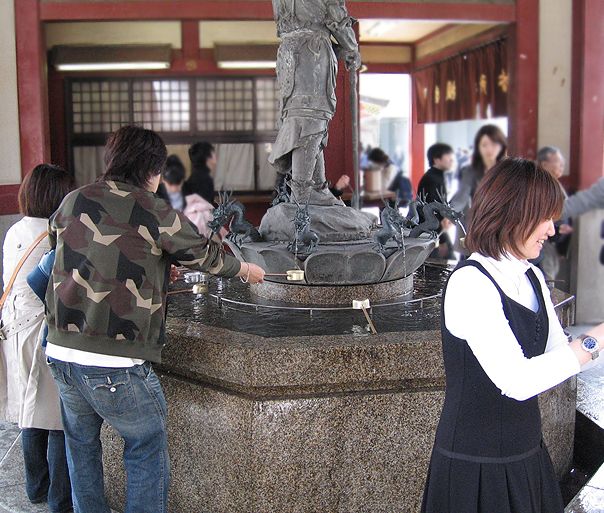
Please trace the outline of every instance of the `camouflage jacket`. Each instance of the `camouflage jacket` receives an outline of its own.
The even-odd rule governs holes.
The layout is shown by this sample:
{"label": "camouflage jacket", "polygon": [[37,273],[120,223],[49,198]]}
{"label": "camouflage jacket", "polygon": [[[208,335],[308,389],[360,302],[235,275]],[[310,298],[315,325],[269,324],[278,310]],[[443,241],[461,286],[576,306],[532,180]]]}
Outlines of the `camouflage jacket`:
{"label": "camouflage jacket", "polygon": [[56,247],[56,259],[46,296],[49,342],[60,346],[103,354],[161,361],[161,350],[166,341],[164,331],[166,296],[171,263],[231,278],[239,272],[240,264],[234,257],[225,254],[220,244],[202,237],[184,215],[174,210],[163,200],[148,191],[123,183],[108,181],[85,186],[69,194],[49,221],[49,235],[52,247]]}

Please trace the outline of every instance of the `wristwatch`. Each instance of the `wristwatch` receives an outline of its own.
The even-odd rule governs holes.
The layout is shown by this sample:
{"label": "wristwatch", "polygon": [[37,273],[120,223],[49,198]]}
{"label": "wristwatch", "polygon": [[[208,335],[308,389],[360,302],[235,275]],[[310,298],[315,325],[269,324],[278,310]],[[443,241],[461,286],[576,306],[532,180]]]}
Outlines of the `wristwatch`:
{"label": "wristwatch", "polygon": [[592,361],[599,357],[599,347],[597,339],[591,336],[583,334],[579,338],[581,341],[581,345],[582,349],[589,353],[590,353]]}

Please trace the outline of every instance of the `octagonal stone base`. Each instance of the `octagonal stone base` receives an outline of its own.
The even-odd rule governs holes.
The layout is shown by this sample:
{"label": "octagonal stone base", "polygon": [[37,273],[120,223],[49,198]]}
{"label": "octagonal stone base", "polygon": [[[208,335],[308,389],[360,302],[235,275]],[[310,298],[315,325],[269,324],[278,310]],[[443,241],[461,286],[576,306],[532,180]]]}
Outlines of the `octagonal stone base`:
{"label": "octagonal stone base", "polygon": [[[169,513],[415,513],[419,510],[430,454],[444,396],[445,383],[438,318],[434,319],[434,329],[385,333],[370,336],[340,335],[307,336],[299,333],[278,337],[266,337],[205,324],[202,311],[197,318],[167,318],[168,344],[164,350],[162,366],[155,366],[168,401],[168,435],[172,479],[168,509]],[[544,437],[559,477],[571,463],[575,408],[576,380],[572,378],[540,396]],[[113,509],[124,512],[123,442],[112,429],[104,428],[102,435],[107,496]],[[558,313],[567,321],[574,304],[556,300]]]}

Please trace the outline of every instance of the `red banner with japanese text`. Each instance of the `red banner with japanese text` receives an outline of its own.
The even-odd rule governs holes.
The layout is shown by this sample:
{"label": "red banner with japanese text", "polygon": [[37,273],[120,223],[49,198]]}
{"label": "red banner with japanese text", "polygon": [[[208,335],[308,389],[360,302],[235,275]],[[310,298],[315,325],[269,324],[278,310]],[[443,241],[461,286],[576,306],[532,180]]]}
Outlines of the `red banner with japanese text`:
{"label": "red banner with japanese text", "polygon": [[415,95],[419,123],[433,123],[471,119],[483,119],[507,115],[507,98],[509,77],[507,62],[507,46],[505,38],[495,41],[417,70],[413,72]]}

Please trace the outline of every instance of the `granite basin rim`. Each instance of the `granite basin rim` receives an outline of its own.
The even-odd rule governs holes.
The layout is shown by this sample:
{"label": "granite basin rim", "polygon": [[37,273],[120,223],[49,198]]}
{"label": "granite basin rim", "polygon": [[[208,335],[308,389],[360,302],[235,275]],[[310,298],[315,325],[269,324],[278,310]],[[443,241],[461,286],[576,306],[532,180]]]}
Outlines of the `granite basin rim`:
{"label": "granite basin rim", "polygon": [[346,305],[351,306],[353,300],[360,300],[369,299],[371,304],[380,301],[385,301],[408,296],[413,292],[413,274],[400,279],[371,284],[321,285],[289,283],[283,283],[267,280],[263,283],[251,285],[250,289],[253,294],[261,298],[281,301],[302,306],[309,305]]}

